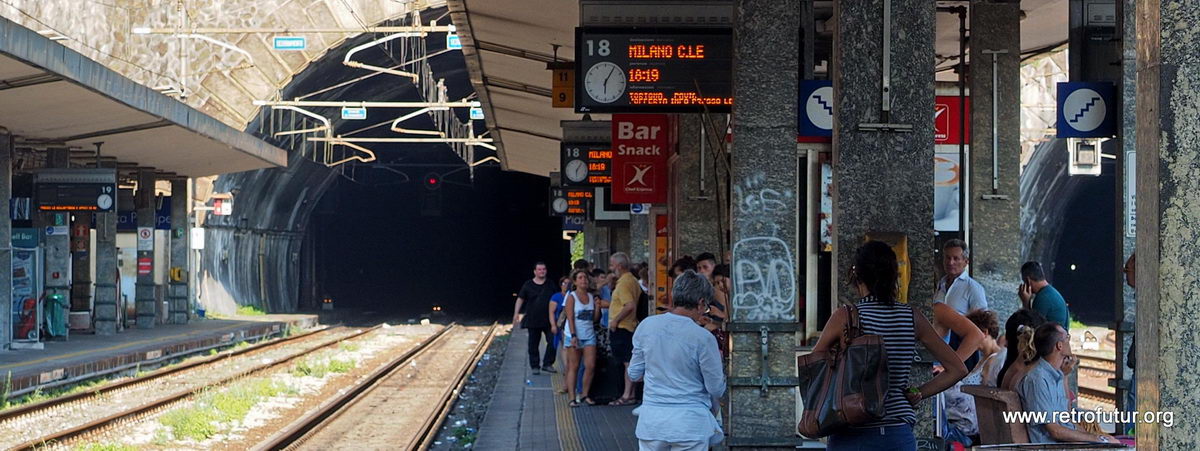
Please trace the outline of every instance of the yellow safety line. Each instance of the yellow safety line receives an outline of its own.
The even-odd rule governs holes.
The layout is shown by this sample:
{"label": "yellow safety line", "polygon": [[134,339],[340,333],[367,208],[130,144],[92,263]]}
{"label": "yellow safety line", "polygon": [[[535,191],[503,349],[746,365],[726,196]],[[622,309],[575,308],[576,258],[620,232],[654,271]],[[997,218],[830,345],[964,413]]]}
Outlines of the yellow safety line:
{"label": "yellow safety line", "polygon": [[83,350],[61,355],[45,357],[40,359],[10,364],[0,365],[0,369],[22,366],[27,366],[49,361],[61,359],[66,359],[86,354],[110,351],[135,346],[142,344],[199,334],[205,332],[215,332],[242,326],[246,324],[235,324],[205,331],[197,331],[169,336],[142,340],[98,349]]}
{"label": "yellow safety line", "polygon": [[565,372],[565,362],[560,362],[556,364],[560,372],[551,375],[552,385],[555,391],[553,395],[555,399],[555,409],[560,447],[564,451],[580,451],[584,450],[574,418],[574,409],[569,406],[569,394],[559,394],[558,391],[567,389],[561,377]]}

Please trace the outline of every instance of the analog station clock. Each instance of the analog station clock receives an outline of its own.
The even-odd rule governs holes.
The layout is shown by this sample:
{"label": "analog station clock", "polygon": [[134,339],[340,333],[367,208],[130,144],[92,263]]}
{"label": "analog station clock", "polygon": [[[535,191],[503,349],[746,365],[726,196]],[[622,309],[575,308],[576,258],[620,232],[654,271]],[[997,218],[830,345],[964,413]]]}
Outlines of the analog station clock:
{"label": "analog station clock", "polygon": [[603,61],[593,65],[588,69],[584,78],[584,83],[586,91],[591,98],[597,102],[604,103],[612,103],[621,98],[625,91],[627,80],[624,71],[617,65],[611,62]]}
{"label": "analog station clock", "polygon": [[561,214],[565,213],[568,209],[568,202],[566,198],[555,198],[552,204],[552,208],[556,213]]}
{"label": "analog station clock", "polygon": [[581,159],[569,159],[563,170],[564,175],[573,183],[580,183],[587,179],[588,173],[588,167],[586,162]]}

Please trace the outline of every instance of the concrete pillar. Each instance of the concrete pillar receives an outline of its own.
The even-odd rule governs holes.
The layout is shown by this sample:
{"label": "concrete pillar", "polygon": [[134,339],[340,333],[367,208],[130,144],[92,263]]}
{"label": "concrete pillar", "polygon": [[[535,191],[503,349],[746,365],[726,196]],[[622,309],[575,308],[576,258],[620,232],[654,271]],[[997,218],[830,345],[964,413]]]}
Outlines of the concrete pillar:
{"label": "concrete pillar", "polygon": [[[137,216],[138,239],[137,264],[139,268],[137,277],[135,299],[136,323],[138,328],[143,329],[154,328],[158,318],[153,271],[145,275],[141,269],[148,261],[152,269],[154,262],[154,243],[153,239],[156,220],[155,171],[147,169],[143,169],[138,171],[138,187],[135,197],[135,205]],[[141,236],[141,231],[146,228],[151,230],[149,243],[145,243]]]}
{"label": "concrete pillar", "polygon": [[94,312],[94,327],[97,335],[113,335],[125,326],[119,323],[118,308],[124,308],[118,297],[118,280],[117,249],[116,245],[117,213],[120,207],[120,200],[122,196],[113,196],[114,204],[111,211],[96,214],[95,289]]}
{"label": "concrete pillar", "polygon": [[1200,250],[1200,207],[1200,178],[1196,177],[1195,163],[1200,157],[1200,123],[1195,119],[1200,113],[1200,93],[1193,85],[1200,79],[1200,49],[1194,44],[1200,36],[1200,10],[1177,1],[1137,0],[1137,162],[1137,287],[1138,291],[1137,314],[1137,370],[1138,410],[1144,412],[1173,412],[1173,427],[1142,423],[1137,425],[1138,450],[1176,450],[1200,448],[1200,390],[1196,390],[1196,374],[1200,373],[1200,342],[1195,334],[1200,322],[1195,312],[1200,309],[1200,258],[1195,257]]}
{"label": "concrete pillar", "polygon": [[653,228],[650,222],[652,215],[647,214],[645,215],[631,215],[629,232],[630,240],[630,256],[633,262],[651,262],[651,258],[650,251],[652,247],[651,241]]}
{"label": "concrete pillar", "polygon": [[168,275],[170,281],[168,288],[169,322],[175,324],[186,324],[189,319],[189,304],[188,300],[190,267],[188,263],[189,245],[188,208],[190,201],[190,196],[188,192],[188,181],[184,179],[176,179],[171,181],[171,217],[169,270]]}
{"label": "concrete pillar", "polygon": [[988,295],[989,307],[1004,319],[1021,307],[1015,288],[1020,284],[1020,247],[1013,244],[1020,241],[1020,198],[1019,194],[1020,132],[1020,4],[1013,3],[973,0],[970,6],[971,39],[969,88],[971,95],[970,187],[971,275],[983,285]]}
{"label": "concrete pillar", "polygon": [[[908,303],[929,317],[935,282],[933,250],[933,182],[934,132],[931,112],[934,108],[934,3],[923,0],[890,0],[890,11],[886,11],[882,0],[854,2],[835,2],[835,38],[832,76],[835,95],[833,182],[834,248],[833,288],[842,302],[854,301],[843,277],[868,232],[900,233],[906,235],[910,276],[907,293]],[[932,402],[921,402],[914,431],[918,439],[934,444],[938,450]],[[915,367],[910,382],[917,386],[929,378],[930,369],[927,353]],[[890,34],[884,37],[884,17],[890,17]],[[884,129],[872,124],[896,124]],[[885,79],[891,87],[886,93],[883,88]],[[886,37],[890,53],[884,53]]]}
{"label": "concrete pillar", "polygon": [[[681,138],[671,181],[674,195],[670,203],[674,235],[675,259],[687,255],[694,257],[703,252],[710,252],[721,258],[724,250],[721,245],[720,211],[718,198],[724,194],[718,187],[715,174],[713,141],[704,130],[703,115],[695,114],[680,115],[678,133]],[[725,205],[730,205],[729,199],[723,199]]]}
{"label": "concrete pillar", "polygon": [[[794,448],[797,443],[796,428],[795,349],[799,327],[798,298],[802,292],[797,283],[796,254],[804,248],[797,231],[798,212],[796,206],[798,156],[796,152],[797,97],[800,14],[798,0],[737,0],[734,27],[734,87],[732,167],[732,201],[733,280],[730,330],[733,343],[729,380],[729,447]],[[767,339],[766,356],[760,342]]]}
{"label": "concrete pillar", "polygon": [[[71,295],[71,269],[70,237],[69,233],[59,233],[44,236],[43,246],[44,252],[44,294],[49,295],[60,295],[69,300]],[[35,225],[36,229],[44,233],[47,227],[55,227],[57,232],[63,229],[69,229],[71,214],[66,212],[39,212],[36,216],[40,218],[40,227]],[[69,168],[69,149],[48,149],[46,168]],[[69,308],[61,313],[61,318],[65,323],[69,317]],[[44,308],[50,308],[52,304],[46,303]],[[63,324],[63,329],[67,330],[67,324]]]}
{"label": "concrete pillar", "polygon": [[[0,208],[0,349],[6,349],[11,341],[13,333],[12,314],[12,267],[11,210],[7,208]],[[0,134],[0,205],[7,205],[11,197],[13,141],[13,136],[6,131]]]}

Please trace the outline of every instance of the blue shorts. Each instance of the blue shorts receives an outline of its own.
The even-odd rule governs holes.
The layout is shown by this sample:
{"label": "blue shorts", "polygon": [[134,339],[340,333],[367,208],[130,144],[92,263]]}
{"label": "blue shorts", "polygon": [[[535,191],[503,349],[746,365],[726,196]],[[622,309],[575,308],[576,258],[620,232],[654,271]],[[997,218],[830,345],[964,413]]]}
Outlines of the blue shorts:
{"label": "blue shorts", "polygon": [[[592,337],[585,339],[580,339],[579,342],[580,347],[595,347],[597,344],[596,337],[593,335]],[[564,335],[563,342],[563,348],[572,348],[572,337],[569,335]]]}

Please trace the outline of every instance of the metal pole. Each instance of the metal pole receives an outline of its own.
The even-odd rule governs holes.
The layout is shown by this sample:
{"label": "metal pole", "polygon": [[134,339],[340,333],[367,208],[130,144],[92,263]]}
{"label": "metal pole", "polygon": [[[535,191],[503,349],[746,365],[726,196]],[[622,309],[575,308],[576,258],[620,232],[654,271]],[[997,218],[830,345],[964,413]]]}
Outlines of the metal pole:
{"label": "metal pole", "polygon": [[882,112],[881,122],[886,124],[890,122],[890,47],[891,19],[891,0],[883,0],[883,15],[882,72],[881,76],[882,82],[881,110]]}
{"label": "metal pole", "polygon": [[999,176],[998,169],[999,165],[998,160],[998,64],[998,54],[1007,54],[1009,50],[982,50],[983,54],[991,55],[992,59],[992,75],[991,98],[992,116],[991,120],[992,156],[992,187],[991,194],[983,196],[983,200],[1005,200],[1008,196],[1003,196],[998,193],[998,182]]}

